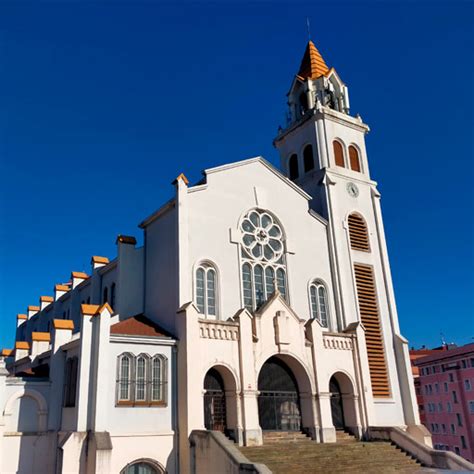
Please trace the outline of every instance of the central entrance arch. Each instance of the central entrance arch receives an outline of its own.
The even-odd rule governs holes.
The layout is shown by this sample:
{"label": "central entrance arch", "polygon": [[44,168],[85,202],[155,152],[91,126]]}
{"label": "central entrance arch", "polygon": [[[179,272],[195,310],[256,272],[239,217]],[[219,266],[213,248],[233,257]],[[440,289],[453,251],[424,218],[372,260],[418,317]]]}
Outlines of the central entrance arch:
{"label": "central entrance arch", "polygon": [[276,357],[272,357],[263,364],[258,379],[258,389],[260,393],[258,397],[258,405],[260,425],[263,430],[301,431],[301,417],[300,400],[297,382],[290,368],[280,359]]}

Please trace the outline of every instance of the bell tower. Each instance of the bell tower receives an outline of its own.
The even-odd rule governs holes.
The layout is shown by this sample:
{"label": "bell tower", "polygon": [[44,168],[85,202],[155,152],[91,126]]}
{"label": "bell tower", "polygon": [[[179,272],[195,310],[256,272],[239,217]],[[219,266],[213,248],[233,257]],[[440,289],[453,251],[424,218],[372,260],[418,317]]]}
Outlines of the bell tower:
{"label": "bell tower", "polygon": [[310,207],[327,220],[328,238],[334,293],[340,332],[353,323],[362,323],[365,333],[367,356],[370,373],[370,391],[376,417],[382,424],[384,407],[388,400],[398,401],[408,426],[419,424],[406,341],[400,334],[383,224],[377,183],[370,178],[365,141],[369,128],[358,115],[354,117],[350,115],[349,91],[334,68],[329,68],[313,42],[309,41],[298,71],[293,79],[288,95],[288,123],[284,129],[280,128],[274,143],[280,154],[281,169],[286,176],[302,188],[312,197]]}

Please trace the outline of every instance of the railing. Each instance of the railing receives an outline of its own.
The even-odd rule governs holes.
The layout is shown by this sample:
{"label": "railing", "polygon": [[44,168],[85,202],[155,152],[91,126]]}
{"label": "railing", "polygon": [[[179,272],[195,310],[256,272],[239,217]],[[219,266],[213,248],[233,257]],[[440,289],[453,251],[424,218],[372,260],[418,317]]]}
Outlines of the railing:
{"label": "railing", "polygon": [[325,349],[338,350],[346,350],[353,351],[353,336],[347,335],[323,334],[323,345]]}
{"label": "railing", "polygon": [[238,323],[221,321],[199,320],[199,330],[201,339],[202,338],[235,341],[239,341],[239,327]]}

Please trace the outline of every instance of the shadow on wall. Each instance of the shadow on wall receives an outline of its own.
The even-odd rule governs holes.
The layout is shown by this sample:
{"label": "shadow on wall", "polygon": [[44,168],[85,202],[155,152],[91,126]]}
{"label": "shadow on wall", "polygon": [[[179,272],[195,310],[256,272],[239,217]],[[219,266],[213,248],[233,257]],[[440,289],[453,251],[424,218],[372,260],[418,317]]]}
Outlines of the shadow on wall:
{"label": "shadow on wall", "polygon": [[54,472],[54,435],[47,432],[47,403],[40,391],[35,388],[39,381],[28,381],[28,379],[21,379],[24,383],[18,385],[18,389],[8,398],[3,411],[5,430],[2,455],[3,461],[3,473],[29,474],[33,472],[39,474]]}

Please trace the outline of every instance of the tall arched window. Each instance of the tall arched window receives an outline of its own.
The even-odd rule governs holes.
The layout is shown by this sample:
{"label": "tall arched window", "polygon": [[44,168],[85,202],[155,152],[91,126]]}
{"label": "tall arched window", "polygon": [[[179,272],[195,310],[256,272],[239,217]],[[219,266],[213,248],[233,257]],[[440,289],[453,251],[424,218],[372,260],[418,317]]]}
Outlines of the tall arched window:
{"label": "tall arched window", "polygon": [[136,375],[135,382],[135,402],[143,402],[147,400],[147,387],[148,383],[147,364],[148,357],[144,355],[139,355],[136,360],[136,364],[135,375]]}
{"label": "tall arched window", "polygon": [[153,358],[151,364],[151,402],[166,402],[166,382],[167,378],[166,374],[167,368],[167,359],[162,355],[158,355]]}
{"label": "tall arched window", "polygon": [[335,162],[336,166],[345,167],[344,157],[344,153],[342,144],[339,141],[335,140],[333,142],[333,147],[335,159]]}
{"label": "tall arched window", "polygon": [[298,158],[296,154],[294,154],[290,156],[288,163],[289,174],[289,178],[292,180],[298,179],[299,175],[298,164]]}
{"label": "tall arched window", "polygon": [[307,145],[304,149],[303,153],[304,165],[304,172],[306,173],[314,169],[314,160],[313,149],[311,145]]}
{"label": "tall arched window", "polygon": [[102,302],[104,305],[107,301],[108,303],[108,289],[106,286],[103,290],[103,297]]}
{"label": "tall arched window", "polygon": [[119,356],[118,371],[118,401],[131,401],[131,390],[132,370],[132,366],[133,358],[128,354],[123,354]]}
{"label": "tall arched window", "polygon": [[325,287],[323,283],[319,281],[313,281],[310,286],[311,315],[313,319],[317,319],[323,327],[328,327],[328,311],[327,292]]}
{"label": "tall arched window", "polygon": [[204,263],[199,265],[196,271],[195,292],[197,309],[207,317],[217,317],[217,278],[216,271],[210,264]]}
{"label": "tall arched window", "polygon": [[78,372],[78,358],[76,357],[67,358],[66,367],[65,381],[64,404],[65,407],[74,407],[76,404],[77,378]]}
{"label": "tall arched window", "polygon": [[348,218],[348,223],[350,240],[351,248],[355,250],[370,252],[369,237],[366,223],[362,216],[356,213],[351,213]]}
{"label": "tall arched window", "polygon": [[112,283],[111,287],[110,302],[110,306],[111,306],[114,311],[115,309],[116,291],[116,284],[114,283]]}
{"label": "tall arched window", "polygon": [[350,144],[349,149],[349,154],[350,168],[355,171],[359,172],[361,171],[360,164],[359,153],[356,147]]}
{"label": "tall arched window", "polygon": [[282,229],[276,218],[266,211],[255,209],[248,212],[241,222],[242,240],[241,250],[242,262],[242,286],[244,306],[250,311],[257,309],[275,292],[275,284],[283,297],[287,299],[286,266],[284,250],[284,239]]}

